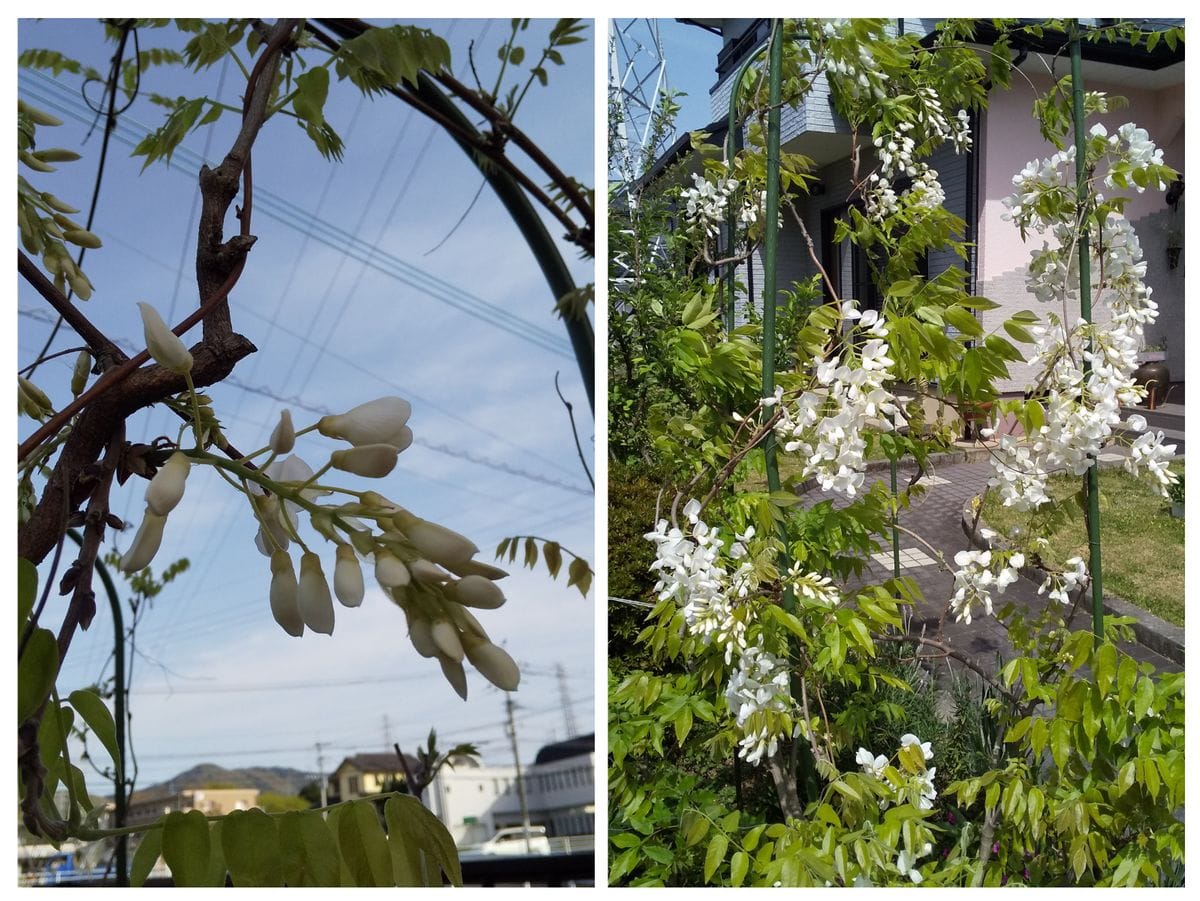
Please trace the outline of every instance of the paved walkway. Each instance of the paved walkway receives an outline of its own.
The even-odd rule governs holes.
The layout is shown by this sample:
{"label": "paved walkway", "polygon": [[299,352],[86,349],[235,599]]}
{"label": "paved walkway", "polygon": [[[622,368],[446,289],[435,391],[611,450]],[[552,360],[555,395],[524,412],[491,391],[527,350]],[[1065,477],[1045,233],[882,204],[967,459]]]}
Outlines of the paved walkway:
{"label": "paved walkway", "polygon": [[[900,513],[900,525],[920,536],[941,554],[952,568],[955,553],[972,547],[962,527],[962,509],[970,498],[983,492],[991,470],[989,462],[956,464],[929,468],[919,484],[926,485],[926,494]],[[935,637],[941,616],[954,592],[953,574],[942,568],[927,546],[900,532],[901,575],[913,578],[921,590],[924,600],[913,616],[911,631]],[[944,641],[956,650],[970,655],[977,664],[994,672],[997,667],[997,652],[1007,661],[1015,653],[1000,622],[977,609],[978,614],[969,625],[955,622],[952,615],[945,616]],[[1048,598],[1037,594],[1038,584],[1022,577],[997,598],[997,609],[1009,600],[1035,611],[1043,610]],[[880,582],[893,576],[892,546],[888,540],[863,572],[862,582]],[[1132,643],[1123,648],[1138,660],[1149,661],[1160,670],[1177,671],[1182,667],[1149,649]],[[804,496],[806,506],[828,499],[843,507],[846,501],[833,493],[815,489]],[[902,490],[916,470],[911,463],[899,469],[898,484]],[[1088,628],[1091,622],[1087,608],[1076,615],[1075,628]],[[887,468],[866,478],[890,483]]]}

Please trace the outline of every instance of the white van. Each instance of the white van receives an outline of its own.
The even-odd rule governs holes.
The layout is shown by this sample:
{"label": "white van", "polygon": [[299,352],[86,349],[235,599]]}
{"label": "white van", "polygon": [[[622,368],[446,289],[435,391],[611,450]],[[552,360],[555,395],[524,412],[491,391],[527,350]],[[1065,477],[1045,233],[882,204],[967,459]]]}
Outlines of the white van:
{"label": "white van", "polygon": [[524,855],[528,853],[546,855],[551,853],[550,844],[544,826],[530,825],[528,833],[528,847],[527,849],[525,827],[511,827],[499,829],[493,836],[478,847],[477,853],[484,855],[509,856]]}

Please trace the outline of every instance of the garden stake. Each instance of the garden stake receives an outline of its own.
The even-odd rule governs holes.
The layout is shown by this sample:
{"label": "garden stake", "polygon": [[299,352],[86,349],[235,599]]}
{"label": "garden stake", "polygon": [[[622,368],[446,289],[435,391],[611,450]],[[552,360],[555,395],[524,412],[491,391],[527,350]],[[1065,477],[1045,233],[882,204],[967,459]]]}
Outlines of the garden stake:
{"label": "garden stake", "polygon": [[[1089,543],[1089,565],[1092,593],[1093,631],[1098,641],[1103,638],[1103,584],[1101,566],[1099,490],[1097,461],[1093,457],[1086,476],[1085,487],[1087,502],[1087,524]],[[1084,164],[1085,143],[1084,124],[1084,99],[1082,81],[1081,43],[1077,19],[1071,26],[1071,72],[1073,99],[1074,132],[1076,156],[1076,180],[1077,202],[1082,206],[1087,195],[1087,174]],[[1090,272],[1090,245],[1087,224],[1083,221],[1080,233],[1079,252],[1081,318],[1090,323],[1092,318]],[[1083,369],[1085,378],[1091,370],[1091,365],[1085,358]]]}
{"label": "garden stake", "polygon": [[[763,260],[764,267],[762,377],[762,398],[772,397],[774,393],[774,379],[776,306],[780,153],[780,118],[782,51],[782,20],[775,19],[772,24],[769,64],[769,83],[766,187],[767,191]],[[767,432],[763,442],[768,489],[773,494],[781,489],[775,447],[774,430]],[[785,522],[781,522],[778,531],[784,546],[781,571],[786,571],[788,564],[788,536]],[[790,612],[794,607],[794,598],[789,587],[784,594],[784,607]]]}

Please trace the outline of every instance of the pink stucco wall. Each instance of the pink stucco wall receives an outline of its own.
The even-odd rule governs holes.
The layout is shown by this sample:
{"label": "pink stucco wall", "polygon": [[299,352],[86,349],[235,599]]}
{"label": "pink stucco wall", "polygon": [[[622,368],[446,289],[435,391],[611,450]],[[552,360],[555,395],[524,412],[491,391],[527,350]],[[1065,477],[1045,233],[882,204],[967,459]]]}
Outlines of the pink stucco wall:
{"label": "pink stucco wall", "polygon": [[[1056,148],[1042,138],[1032,115],[1033,101],[1053,84],[1048,76],[1032,76],[1032,84],[1019,76],[1014,78],[1011,90],[994,90],[989,97],[980,167],[981,197],[979,226],[980,248],[980,280],[989,279],[1027,264],[1030,251],[1041,244],[1041,240],[1025,246],[1016,227],[1000,218],[1005,209],[1000,201],[1012,193],[1012,179],[1030,160],[1052,156]],[[1184,164],[1184,130],[1183,125],[1184,91],[1182,85],[1159,91],[1147,91],[1086,81],[1085,88],[1127,97],[1129,105],[1088,122],[1102,121],[1111,133],[1122,124],[1132,121],[1148,131],[1152,140],[1164,151],[1164,162],[1181,172]],[[1135,194],[1125,213],[1133,222],[1164,209],[1163,193],[1148,190],[1142,195]]]}

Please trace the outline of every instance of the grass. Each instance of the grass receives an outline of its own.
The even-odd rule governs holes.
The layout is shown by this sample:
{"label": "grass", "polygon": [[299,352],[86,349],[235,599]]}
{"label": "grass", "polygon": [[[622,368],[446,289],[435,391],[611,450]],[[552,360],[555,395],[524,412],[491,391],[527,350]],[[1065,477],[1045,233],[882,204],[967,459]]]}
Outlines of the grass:
{"label": "grass", "polygon": [[[1170,503],[1155,491],[1148,477],[1134,478],[1119,470],[1100,471],[1101,506],[1101,555],[1105,590],[1180,627],[1184,626],[1184,564],[1185,558],[1184,521],[1168,515]],[[1081,515],[1055,518],[1051,523],[1050,548],[1041,556],[1049,566],[1058,566],[1073,555],[1088,558],[1086,523]],[[1014,528],[1029,529],[1032,515],[1003,507],[992,494],[984,505],[983,518],[996,531],[1006,535]],[[1081,478],[1064,476],[1051,478],[1048,493],[1056,499],[1068,498],[1080,489]],[[1172,471],[1183,475],[1183,463],[1172,464]]]}

